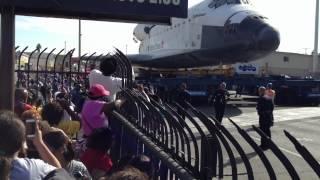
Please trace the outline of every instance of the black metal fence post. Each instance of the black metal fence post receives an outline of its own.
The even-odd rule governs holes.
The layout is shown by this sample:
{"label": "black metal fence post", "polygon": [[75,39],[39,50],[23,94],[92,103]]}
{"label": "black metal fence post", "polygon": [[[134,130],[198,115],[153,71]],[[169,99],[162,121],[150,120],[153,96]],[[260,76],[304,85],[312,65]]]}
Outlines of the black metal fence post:
{"label": "black metal fence post", "polygon": [[15,55],[14,47],[15,41],[15,22],[14,7],[4,7],[0,9],[1,13],[0,38],[0,109],[13,110],[14,106],[14,77]]}
{"label": "black metal fence post", "polygon": [[[21,79],[20,80],[21,75],[22,75],[20,71],[21,67],[21,58],[24,53],[28,48],[28,46],[24,48],[19,55],[17,59],[18,63],[18,66],[17,79],[18,77],[17,82],[17,87],[20,87]],[[16,51],[18,49],[17,47]],[[24,67],[25,69],[25,66]]]}

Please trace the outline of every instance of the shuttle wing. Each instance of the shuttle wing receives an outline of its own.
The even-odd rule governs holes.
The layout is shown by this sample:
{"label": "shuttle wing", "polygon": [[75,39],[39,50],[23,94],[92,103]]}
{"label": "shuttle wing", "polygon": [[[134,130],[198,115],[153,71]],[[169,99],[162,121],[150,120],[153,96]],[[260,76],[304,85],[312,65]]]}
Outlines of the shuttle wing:
{"label": "shuttle wing", "polygon": [[265,54],[259,54],[242,53],[248,51],[248,46],[244,46],[243,44],[237,44],[235,43],[231,45],[213,49],[208,48],[204,49],[197,49],[169,50],[160,50],[155,53],[150,54],[146,54],[128,55],[129,60],[131,60],[132,64],[136,66],[165,69],[191,68],[195,67],[212,66],[221,64],[222,62],[226,64],[232,64],[236,62],[246,62],[252,59],[255,59],[264,55]]}
{"label": "shuttle wing", "polygon": [[187,56],[190,56],[194,50],[195,49],[179,49],[175,50],[171,49],[164,49],[155,52],[151,54],[142,54],[128,55],[129,60],[131,61],[133,65],[140,66],[148,67],[161,68],[169,68],[167,67],[175,68],[181,66],[181,65],[179,62],[177,65],[176,61],[181,62]]}

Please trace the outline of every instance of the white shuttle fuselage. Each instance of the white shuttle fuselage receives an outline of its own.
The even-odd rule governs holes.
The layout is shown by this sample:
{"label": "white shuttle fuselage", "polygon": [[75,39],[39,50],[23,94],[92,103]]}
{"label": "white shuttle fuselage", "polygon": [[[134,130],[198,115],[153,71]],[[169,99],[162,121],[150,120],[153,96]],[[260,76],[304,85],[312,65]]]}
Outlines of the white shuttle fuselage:
{"label": "white shuttle fuselage", "polygon": [[133,55],[129,56],[133,64],[147,67],[160,68],[183,68],[216,65],[222,63],[228,64],[238,62],[246,62],[264,56],[278,48],[280,40],[278,31],[268,24],[266,17],[259,14],[254,9],[247,0],[206,0],[188,10],[188,19],[172,18],[172,23],[170,26],[160,25],[150,25],[140,24],[135,28],[134,33],[135,38],[140,41],[139,55]]}

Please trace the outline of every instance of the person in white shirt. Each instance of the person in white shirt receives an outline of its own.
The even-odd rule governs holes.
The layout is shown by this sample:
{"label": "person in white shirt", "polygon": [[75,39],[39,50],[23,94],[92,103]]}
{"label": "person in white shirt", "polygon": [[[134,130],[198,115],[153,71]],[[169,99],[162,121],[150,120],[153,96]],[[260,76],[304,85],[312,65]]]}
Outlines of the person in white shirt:
{"label": "person in white shirt", "polygon": [[91,71],[89,75],[89,81],[90,87],[95,84],[100,84],[104,86],[104,88],[109,90],[110,92],[110,101],[112,101],[116,99],[116,94],[121,90],[120,88],[122,85],[122,80],[121,78],[113,77],[112,74],[114,74],[117,68],[117,61],[114,57],[110,56],[103,59],[100,63],[100,70],[96,69],[96,68],[92,70]]}
{"label": "person in white shirt", "polygon": [[26,129],[24,125],[20,119],[16,118],[12,112],[6,111],[1,111],[0,114],[0,169],[1,167],[0,176],[0,180],[9,180],[7,179],[16,180],[40,180],[47,176],[49,173],[58,168],[61,168],[61,164],[59,162],[44,143],[42,139],[42,134],[39,128],[38,124],[39,122],[36,123],[35,135],[33,139],[33,143],[40,156],[43,160],[37,159],[21,158],[17,157],[19,152],[24,149],[24,145],[26,140]]}

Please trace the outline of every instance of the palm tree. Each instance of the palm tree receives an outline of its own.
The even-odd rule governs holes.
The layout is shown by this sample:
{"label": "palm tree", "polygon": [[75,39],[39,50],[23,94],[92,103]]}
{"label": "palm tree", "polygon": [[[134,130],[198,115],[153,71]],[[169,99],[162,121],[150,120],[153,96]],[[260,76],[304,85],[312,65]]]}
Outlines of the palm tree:
{"label": "palm tree", "polygon": [[40,43],[38,43],[36,47],[37,51],[40,52],[41,48],[42,48]]}

